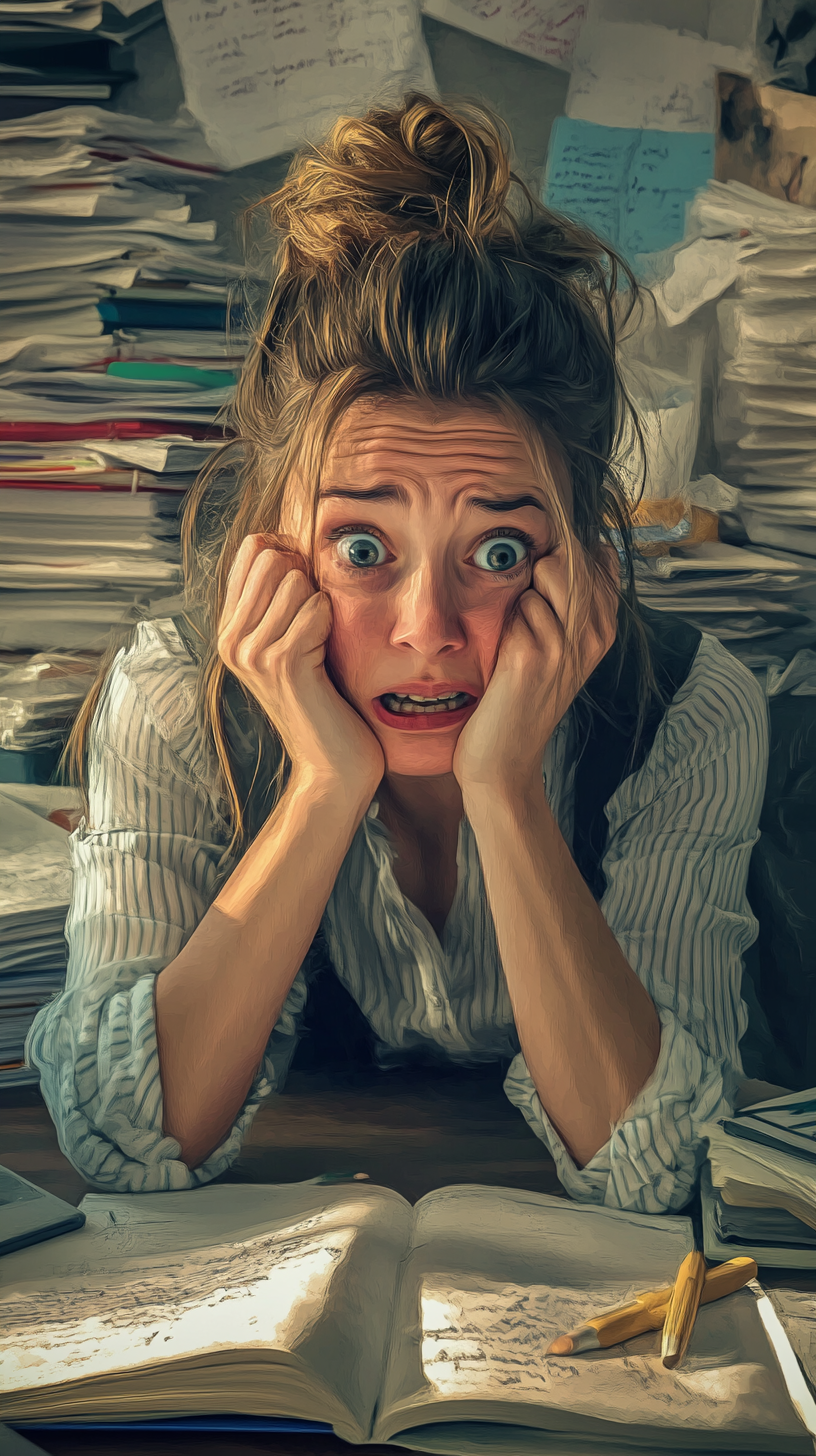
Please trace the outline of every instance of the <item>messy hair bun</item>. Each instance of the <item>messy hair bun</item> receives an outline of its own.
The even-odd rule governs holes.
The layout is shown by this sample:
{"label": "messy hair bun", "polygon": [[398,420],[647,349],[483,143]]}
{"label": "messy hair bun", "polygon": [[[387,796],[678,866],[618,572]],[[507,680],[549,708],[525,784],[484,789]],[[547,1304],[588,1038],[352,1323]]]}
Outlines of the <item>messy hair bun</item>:
{"label": "messy hair bun", "polygon": [[270,222],[283,238],[282,268],[323,268],[334,275],[358,267],[363,258],[385,247],[395,252],[422,239],[452,242],[458,238],[482,245],[503,239],[519,242],[518,232],[506,205],[512,181],[509,131],[499,118],[466,102],[456,112],[436,101],[412,93],[402,111],[372,110],[363,119],[343,118],[337,122],[326,143],[307,153],[269,203]]}
{"label": "messy hair bun", "polygon": [[[625,554],[624,619],[639,637],[645,684],[650,668],[634,597],[629,506],[613,464],[629,409],[616,358],[616,307],[620,269],[626,273],[630,306],[638,296],[633,277],[611,250],[588,230],[547,210],[512,169],[511,136],[499,116],[476,102],[445,102],[411,91],[400,105],[338,120],[322,143],[296,152],[282,187],[257,205],[273,231],[272,287],[229,412],[234,441],[199,480],[186,502],[183,537],[188,590],[203,625],[205,711],[224,775],[235,843],[245,840],[253,822],[251,802],[270,790],[253,771],[251,792],[241,790],[237,751],[225,723],[225,700],[238,689],[216,653],[216,632],[229,568],[245,536],[279,529],[284,494],[291,484],[313,514],[327,442],[346,409],[362,398],[405,397],[493,408],[525,435],[536,468],[569,484],[568,553],[581,550],[597,563],[602,538],[614,529]],[[585,604],[571,593],[566,641],[577,642]],[[258,751],[256,766],[277,761],[268,747]],[[257,709],[258,738],[270,733]],[[287,765],[278,753],[281,786]]]}

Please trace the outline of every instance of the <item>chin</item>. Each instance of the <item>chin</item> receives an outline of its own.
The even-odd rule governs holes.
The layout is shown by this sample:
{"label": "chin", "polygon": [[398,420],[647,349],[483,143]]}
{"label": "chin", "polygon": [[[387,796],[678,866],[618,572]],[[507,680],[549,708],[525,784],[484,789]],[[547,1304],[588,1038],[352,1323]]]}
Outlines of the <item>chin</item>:
{"label": "chin", "polygon": [[427,742],[396,743],[385,742],[384,737],[380,740],[385,760],[386,773],[408,776],[429,777],[448,775],[452,770],[455,745],[439,743],[435,745]]}

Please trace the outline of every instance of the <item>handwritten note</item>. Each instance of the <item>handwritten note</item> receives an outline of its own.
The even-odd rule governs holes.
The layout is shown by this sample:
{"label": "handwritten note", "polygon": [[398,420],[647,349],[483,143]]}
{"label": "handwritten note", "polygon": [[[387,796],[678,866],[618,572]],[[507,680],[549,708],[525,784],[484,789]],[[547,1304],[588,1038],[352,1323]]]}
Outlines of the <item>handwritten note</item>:
{"label": "handwritten note", "polygon": [[548,206],[588,225],[629,259],[672,246],[684,236],[686,208],[696,192],[713,175],[714,153],[713,136],[703,133],[688,134],[603,126],[562,116],[556,120],[551,136],[544,199]]}
{"label": "handwritten note", "polygon": [[587,22],[577,40],[565,110],[569,117],[611,126],[684,132],[714,132],[716,121],[714,76],[717,70],[741,71],[747,59],[737,47],[713,43],[656,25]]}
{"label": "handwritten note", "polygon": [[227,168],[240,167],[290,150],[307,140],[318,141],[340,114],[360,115],[372,102],[393,103],[411,86],[438,95],[416,0],[391,5],[385,0],[165,0],[165,14],[177,55],[188,108],[200,122],[213,152]]}
{"label": "handwritten note", "polygon": [[569,1358],[548,1357],[545,1352],[552,1337],[574,1327],[600,1307],[630,1299],[644,1284],[598,1286],[593,1290],[505,1284],[473,1278],[453,1283],[442,1274],[424,1278],[421,1291],[422,1374],[433,1395],[439,1400],[496,1401],[542,1406],[610,1423],[615,1430],[634,1422],[649,1431],[707,1431],[713,1447],[720,1436],[777,1429],[785,1437],[800,1430],[759,1322],[752,1293],[744,1291],[700,1310],[687,1357],[676,1371],[665,1370],[659,1360],[660,1332],[655,1330],[618,1346]]}
{"label": "handwritten note", "polygon": [[180,1256],[123,1260],[118,1277],[107,1278],[86,1265],[64,1279],[50,1279],[47,1288],[25,1290],[0,1299],[0,1355],[6,1392],[50,1385],[59,1377],[92,1377],[141,1368],[154,1362],[261,1345],[292,1350],[319,1313],[352,1243],[353,1231],[339,1229],[327,1238],[281,1240],[268,1236]]}
{"label": "handwritten note", "polygon": [[499,45],[560,68],[569,69],[577,38],[587,14],[587,3],[577,0],[503,0],[422,0],[423,12],[453,27],[465,30]]}

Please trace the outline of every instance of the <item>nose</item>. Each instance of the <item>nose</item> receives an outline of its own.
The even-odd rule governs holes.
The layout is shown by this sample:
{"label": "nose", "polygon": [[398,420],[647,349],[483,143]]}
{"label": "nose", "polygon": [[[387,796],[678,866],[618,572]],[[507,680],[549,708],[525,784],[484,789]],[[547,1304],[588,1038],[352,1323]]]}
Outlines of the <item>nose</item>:
{"label": "nose", "polygon": [[442,563],[425,562],[408,574],[396,590],[395,613],[391,636],[391,644],[409,647],[427,659],[446,654],[466,646],[466,636],[453,594],[451,581]]}

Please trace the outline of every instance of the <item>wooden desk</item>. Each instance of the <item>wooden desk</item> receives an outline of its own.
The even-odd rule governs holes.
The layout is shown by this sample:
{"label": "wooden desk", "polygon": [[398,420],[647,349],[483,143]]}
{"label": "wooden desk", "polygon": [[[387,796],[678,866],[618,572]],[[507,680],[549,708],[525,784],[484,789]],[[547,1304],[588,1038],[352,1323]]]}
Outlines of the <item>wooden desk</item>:
{"label": "wooden desk", "polygon": [[[340,1086],[317,1074],[292,1073],[284,1094],[270,1099],[260,1111],[239,1160],[219,1182],[284,1182],[302,1180],[325,1171],[365,1171],[373,1182],[392,1187],[413,1202],[434,1188],[461,1182],[517,1187],[564,1197],[551,1160],[518,1111],[506,1100],[497,1070],[370,1074]],[[117,1452],[121,1456],[241,1456],[264,1452],[271,1456],[339,1456],[354,1449],[331,1436],[156,1436],[56,1433],[36,1442],[55,1456]],[[0,1162],[72,1203],[78,1203],[88,1188],[59,1150],[55,1132],[38,1090],[21,1089],[0,1094]],[[767,1270],[762,1275],[765,1285],[816,1289],[816,1275]],[[373,1456],[386,1456],[394,1448],[368,1447]]]}

